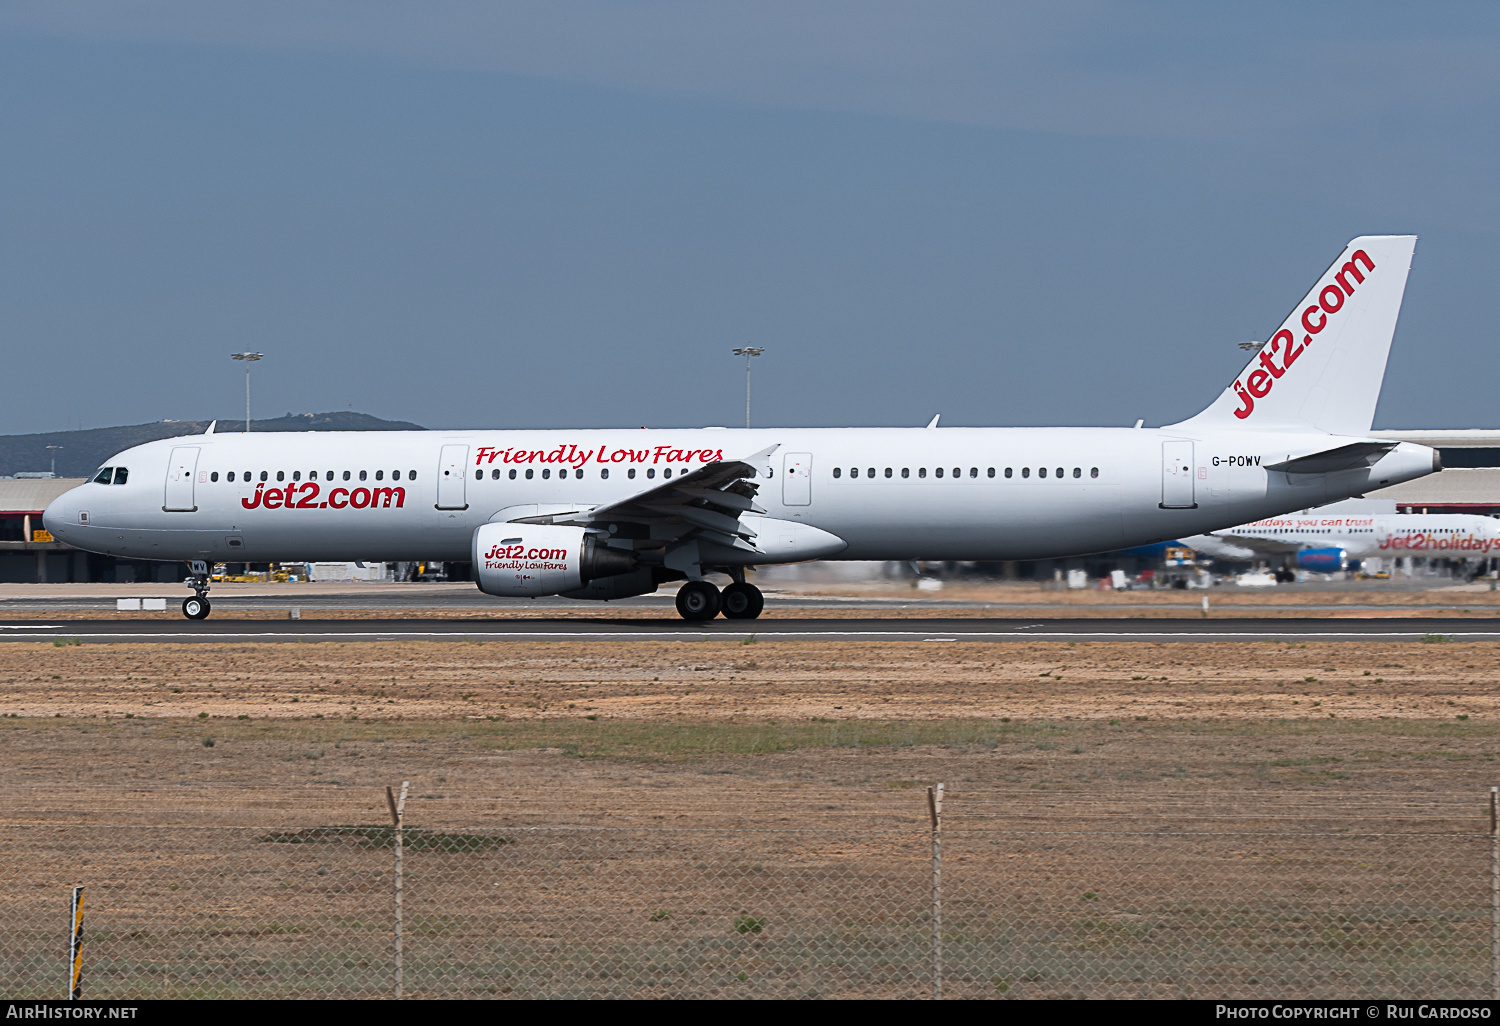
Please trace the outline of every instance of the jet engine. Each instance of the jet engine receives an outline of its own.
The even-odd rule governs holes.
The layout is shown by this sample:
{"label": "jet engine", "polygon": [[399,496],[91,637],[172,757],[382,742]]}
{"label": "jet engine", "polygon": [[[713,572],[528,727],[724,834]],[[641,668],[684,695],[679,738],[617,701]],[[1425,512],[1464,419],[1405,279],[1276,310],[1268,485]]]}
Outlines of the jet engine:
{"label": "jet engine", "polygon": [[1297,564],[1300,569],[1323,572],[1335,572],[1347,569],[1348,559],[1345,549],[1336,547],[1305,549],[1297,553]]}
{"label": "jet engine", "polygon": [[472,556],[479,588],[485,593],[498,596],[533,597],[576,591],[595,579],[630,573],[638,567],[634,554],[609,549],[593,535],[580,528],[503,522],[483,524],[473,533]]}

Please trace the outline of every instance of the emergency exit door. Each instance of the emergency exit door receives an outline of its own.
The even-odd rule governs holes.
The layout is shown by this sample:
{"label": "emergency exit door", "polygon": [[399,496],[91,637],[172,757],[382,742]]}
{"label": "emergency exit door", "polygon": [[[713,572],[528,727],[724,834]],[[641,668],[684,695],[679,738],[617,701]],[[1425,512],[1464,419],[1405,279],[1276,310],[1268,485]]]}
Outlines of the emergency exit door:
{"label": "emergency exit door", "polygon": [[189,512],[196,510],[195,495],[196,466],[200,451],[199,447],[173,447],[170,454],[165,487],[163,510]]}
{"label": "emergency exit door", "polygon": [[811,504],[811,475],[812,455],[808,453],[789,453],[784,456],[783,483],[783,504],[789,506],[804,506]]}
{"label": "emergency exit door", "polygon": [[467,454],[470,447],[466,445],[445,445],[441,447],[436,508],[460,510],[467,508],[466,491]]}
{"label": "emergency exit door", "polygon": [[1162,442],[1162,495],[1161,508],[1196,508],[1194,489],[1194,442],[1177,440]]}

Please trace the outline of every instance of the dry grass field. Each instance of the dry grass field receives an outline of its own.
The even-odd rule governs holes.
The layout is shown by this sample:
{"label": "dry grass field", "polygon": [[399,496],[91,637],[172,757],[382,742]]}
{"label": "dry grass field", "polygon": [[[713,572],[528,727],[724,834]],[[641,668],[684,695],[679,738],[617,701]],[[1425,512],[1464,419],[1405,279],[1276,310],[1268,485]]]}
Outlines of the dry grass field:
{"label": "dry grass field", "polygon": [[58,936],[70,884],[89,883],[88,996],[382,996],[391,993],[391,841],[384,787],[409,779],[406,984],[409,996],[925,996],[931,985],[926,784],[945,782],[946,993],[966,997],[1474,997],[1488,993],[1488,811],[1500,724],[1500,644],[1432,640],[1428,643],[879,642],[206,642],[188,645],[13,643],[0,646],[0,814],[14,876],[0,952],[13,995],[55,995],[64,980]]}
{"label": "dry grass field", "polygon": [[940,779],[950,786],[952,813],[1021,822],[1227,816],[1257,823],[1415,821],[1478,829],[1500,729],[1500,647],[1489,643],[899,643],[755,642],[634,643],[426,642],[249,644],[229,642],[183,646],[11,644],[0,648],[0,778],[8,821],[376,823],[383,815],[383,785],[410,778],[419,821],[474,825],[548,821],[711,826],[750,821],[876,826],[921,821],[918,787]]}

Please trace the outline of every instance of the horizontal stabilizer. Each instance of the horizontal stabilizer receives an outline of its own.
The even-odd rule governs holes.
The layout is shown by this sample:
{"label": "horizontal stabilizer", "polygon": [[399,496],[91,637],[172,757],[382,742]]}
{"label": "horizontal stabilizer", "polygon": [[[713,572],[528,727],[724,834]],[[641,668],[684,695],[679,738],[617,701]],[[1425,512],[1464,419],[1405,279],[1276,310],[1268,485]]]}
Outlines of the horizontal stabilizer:
{"label": "horizontal stabilizer", "polygon": [[1296,474],[1318,474],[1371,467],[1397,446],[1395,442],[1358,442],[1268,465],[1267,470]]}

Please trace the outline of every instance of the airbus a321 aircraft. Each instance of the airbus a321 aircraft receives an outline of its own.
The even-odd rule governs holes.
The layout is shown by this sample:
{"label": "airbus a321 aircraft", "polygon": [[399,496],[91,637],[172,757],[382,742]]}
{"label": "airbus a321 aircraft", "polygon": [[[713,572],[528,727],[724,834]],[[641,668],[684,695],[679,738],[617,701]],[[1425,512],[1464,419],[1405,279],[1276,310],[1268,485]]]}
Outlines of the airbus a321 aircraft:
{"label": "airbus a321 aircraft", "polygon": [[1363,514],[1332,510],[1310,510],[1181,539],[1184,545],[1220,558],[1244,560],[1272,554],[1296,554],[1297,565],[1307,570],[1342,570],[1349,559],[1414,558],[1472,560],[1500,557],[1500,521],[1487,516],[1464,514]]}
{"label": "airbus a321 aircraft", "polygon": [[[209,567],[216,561],[472,560],[479,588],[490,595],[613,599],[653,592],[663,582],[684,581],[675,603],[684,619],[755,618],[764,599],[744,573],[755,566],[813,560],[1012,560],[1070,556],[1178,538],[1320,505],[1440,470],[1435,449],[1368,437],[1415,244],[1414,236],[1368,236],[1353,240],[1223,393],[1202,414],[1156,429],[1077,428],[478,431],[214,434],[157,441],[126,450],[47,508],[43,522],[56,538],[83,549],[127,557],[188,562],[193,595],[181,607],[190,619],[209,615]],[[715,571],[733,579],[722,591],[704,578]]]}

